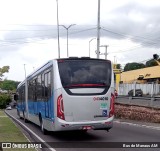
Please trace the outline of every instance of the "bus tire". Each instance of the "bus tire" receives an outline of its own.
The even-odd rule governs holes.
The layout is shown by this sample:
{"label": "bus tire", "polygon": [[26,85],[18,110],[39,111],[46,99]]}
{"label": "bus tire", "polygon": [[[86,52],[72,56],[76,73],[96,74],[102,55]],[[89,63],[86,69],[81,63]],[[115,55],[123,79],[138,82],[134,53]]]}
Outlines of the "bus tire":
{"label": "bus tire", "polygon": [[25,116],[25,113],[23,111],[23,118],[25,123],[28,123],[28,121]]}
{"label": "bus tire", "polygon": [[17,114],[18,118],[22,119],[21,118],[20,113],[18,109],[17,110]]}
{"label": "bus tire", "polygon": [[43,121],[41,115],[40,117],[40,126],[41,132],[45,135],[47,135],[47,131],[48,132],[44,127]]}
{"label": "bus tire", "polygon": [[82,133],[87,133],[89,131],[87,130],[82,130]]}

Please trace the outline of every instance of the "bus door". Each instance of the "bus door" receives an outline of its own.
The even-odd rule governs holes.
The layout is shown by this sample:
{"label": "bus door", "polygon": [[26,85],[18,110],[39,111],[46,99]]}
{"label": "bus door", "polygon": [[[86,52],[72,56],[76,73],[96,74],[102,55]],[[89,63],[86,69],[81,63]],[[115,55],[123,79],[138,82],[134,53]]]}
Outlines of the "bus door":
{"label": "bus door", "polygon": [[37,78],[33,80],[33,106],[34,114],[38,114],[37,107]]}
{"label": "bus door", "polygon": [[20,90],[20,100],[19,107],[21,111],[25,111],[25,87],[24,84]]}
{"label": "bus door", "polygon": [[45,117],[50,118],[51,116],[51,72],[49,69],[44,75],[44,84],[45,88],[44,86],[45,98]]}

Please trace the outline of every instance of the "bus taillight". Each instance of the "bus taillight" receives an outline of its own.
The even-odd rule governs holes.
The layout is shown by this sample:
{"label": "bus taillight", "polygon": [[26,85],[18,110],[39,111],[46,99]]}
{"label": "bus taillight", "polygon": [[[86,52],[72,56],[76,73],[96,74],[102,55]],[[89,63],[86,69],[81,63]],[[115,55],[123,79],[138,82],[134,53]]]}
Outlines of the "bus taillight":
{"label": "bus taillight", "polygon": [[114,114],[114,96],[115,95],[111,94],[110,103],[110,108],[109,117],[112,117]]}
{"label": "bus taillight", "polygon": [[64,109],[63,102],[62,93],[57,99],[57,117],[63,120],[65,120],[64,113]]}

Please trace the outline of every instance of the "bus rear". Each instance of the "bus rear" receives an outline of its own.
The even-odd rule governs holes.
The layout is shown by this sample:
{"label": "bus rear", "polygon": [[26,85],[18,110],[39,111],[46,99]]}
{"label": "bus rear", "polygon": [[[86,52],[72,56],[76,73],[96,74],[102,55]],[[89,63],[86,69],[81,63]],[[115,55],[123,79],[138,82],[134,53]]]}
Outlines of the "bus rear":
{"label": "bus rear", "polygon": [[66,130],[87,130],[91,129],[98,130],[108,130],[113,127],[114,111],[114,84],[112,67],[111,62],[107,60],[98,59],[77,58],[73,59],[57,59],[57,70],[55,78],[55,108],[55,116],[56,114],[55,123],[55,130],[59,131]]}

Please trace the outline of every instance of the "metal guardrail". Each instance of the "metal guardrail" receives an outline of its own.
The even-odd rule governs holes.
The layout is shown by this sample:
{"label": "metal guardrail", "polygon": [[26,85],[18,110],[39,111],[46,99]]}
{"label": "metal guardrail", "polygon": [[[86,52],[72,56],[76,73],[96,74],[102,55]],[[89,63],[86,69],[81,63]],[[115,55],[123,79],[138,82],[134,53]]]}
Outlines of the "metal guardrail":
{"label": "metal guardrail", "polygon": [[140,97],[134,96],[131,97],[126,95],[120,95],[122,96],[117,96],[117,98],[122,98],[135,99],[149,100],[154,100],[154,101],[158,100],[159,101],[160,100],[160,96],[153,96],[155,97],[148,96],[144,96]]}
{"label": "metal guardrail", "polygon": [[153,97],[146,96],[144,97],[136,97],[122,96],[118,96],[115,101],[115,103],[121,104],[132,105],[147,107],[152,108],[160,109],[160,98],[159,96]]}
{"label": "metal guardrail", "polygon": [[156,100],[160,101],[160,96],[156,96],[154,97],[155,99]]}

